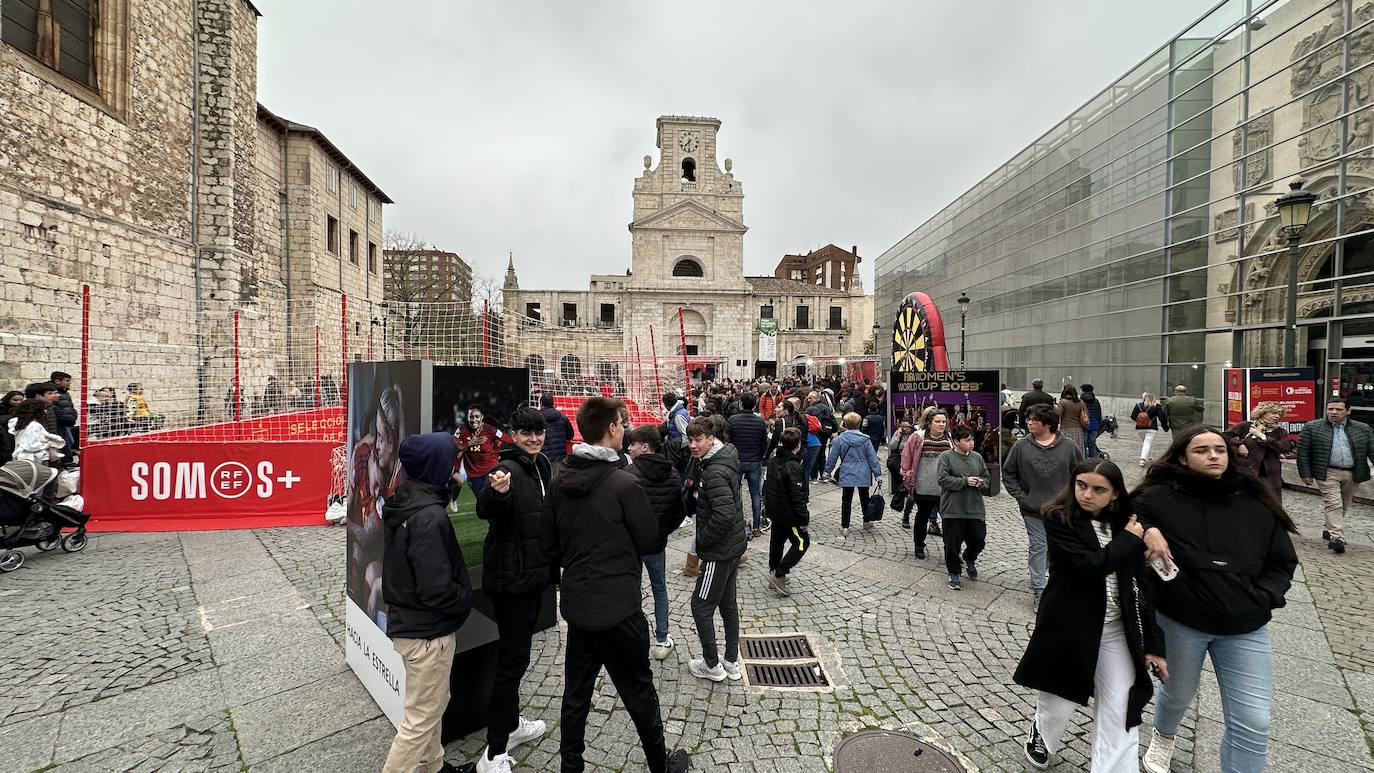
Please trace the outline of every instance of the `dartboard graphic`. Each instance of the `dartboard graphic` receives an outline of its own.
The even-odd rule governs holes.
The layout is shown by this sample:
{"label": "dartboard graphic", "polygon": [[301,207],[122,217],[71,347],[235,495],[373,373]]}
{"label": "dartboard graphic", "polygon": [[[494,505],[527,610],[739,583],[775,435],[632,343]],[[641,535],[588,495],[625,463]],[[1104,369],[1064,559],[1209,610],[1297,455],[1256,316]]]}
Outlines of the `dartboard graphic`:
{"label": "dartboard graphic", "polygon": [[936,306],[924,293],[913,292],[900,303],[893,328],[893,370],[899,372],[947,370],[943,335],[943,327]]}

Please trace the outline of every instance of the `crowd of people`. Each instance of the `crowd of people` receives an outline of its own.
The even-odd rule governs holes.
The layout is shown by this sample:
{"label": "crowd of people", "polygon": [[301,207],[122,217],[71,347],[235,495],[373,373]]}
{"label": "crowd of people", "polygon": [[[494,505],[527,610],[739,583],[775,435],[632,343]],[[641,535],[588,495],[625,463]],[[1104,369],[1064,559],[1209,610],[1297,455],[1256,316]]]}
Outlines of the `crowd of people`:
{"label": "crowd of people", "polygon": [[[632,427],[623,402],[602,396],[584,400],[575,420],[584,442],[572,444],[572,428],[545,393],[541,409],[519,408],[511,419],[513,445],[500,450],[477,496],[478,515],[491,524],[484,548],[484,577],[501,637],[487,746],[475,766],[482,773],[514,768],[510,748],[545,734],[545,722],[521,716],[519,693],[544,592],[555,585],[568,628],[560,751],[563,771],[583,770],[584,732],[595,677],[604,666],[630,714],[651,771],[687,770],[688,752],[668,749],[651,664],[674,652],[665,564],[667,539],[684,523],[695,523],[695,536],[682,573],[696,578],[690,604],[696,636],[685,670],[693,677],[718,682],[741,679],[739,584],[751,541],[768,536],[766,587],[782,596],[812,541],[810,490],[824,480],[840,488],[839,536],[848,538],[855,494],[865,529],[881,518],[868,501],[886,477],[918,561],[926,560],[927,540],[939,536],[950,590],[978,579],[978,560],[987,543],[986,506],[996,476],[977,449],[977,417],[931,407],[887,427],[887,394],[872,383],[782,380],[707,382],[687,393],[663,395],[664,424]],[[1250,419],[1223,432],[1202,424],[1200,406],[1182,387],[1163,405],[1145,394],[1133,418],[1142,434],[1172,430],[1171,442],[1134,490],[1094,443],[1110,422],[1089,384],[1051,399],[1037,383],[1017,407],[1003,400],[1001,485],[1016,502],[1029,540],[1027,581],[1038,622],[1013,679],[1034,692],[1037,704],[1022,749],[1036,769],[1051,765],[1077,706],[1093,705],[1092,771],[1136,771],[1140,765],[1137,732],[1145,705],[1155,700],[1156,720],[1142,764],[1149,773],[1169,771],[1179,723],[1199,688],[1206,656],[1213,658],[1223,705],[1222,770],[1259,771],[1266,761],[1274,673],[1267,622],[1283,604],[1298,561],[1290,536],[1297,530],[1281,504],[1277,472],[1280,456],[1296,449],[1299,474],[1322,491],[1328,544],[1343,553],[1343,523],[1354,485],[1370,478],[1374,432],[1348,416],[1348,403],[1335,397],[1294,442],[1282,428],[1282,408],[1262,403]],[[393,558],[390,540],[383,584],[393,614],[392,635],[415,684],[446,684],[451,637],[466,615],[470,592],[451,528],[409,529],[409,546]],[[443,763],[436,724],[444,709],[442,690],[408,690],[406,721],[397,733],[387,770]],[[387,506],[387,533],[405,527],[414,488],[446,486],[453,473],[453,440],[444,435],[427,457],[422,435],[401,443],[407,481]],[[640,606],[640,582],[647,575],[653,599],[652,626]],[[427,595],[406,585],[420,575],[437,579]],[[441,524],[442,496],[427,498],[434,524]],[[429,599],[451,599],[448,612],[431,608]],[[410,619],[433,621],[412,631]]]}

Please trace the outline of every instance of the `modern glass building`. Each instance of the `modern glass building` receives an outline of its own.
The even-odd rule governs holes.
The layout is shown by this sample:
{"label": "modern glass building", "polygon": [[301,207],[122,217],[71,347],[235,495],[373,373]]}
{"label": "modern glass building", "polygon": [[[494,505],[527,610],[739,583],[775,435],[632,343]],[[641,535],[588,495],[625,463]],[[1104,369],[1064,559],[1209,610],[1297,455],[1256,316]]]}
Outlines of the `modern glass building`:
{"label": "modern glass building", "polygon": [[[1374,414],[1374,95],[1374,0],[1226,0],[876,259],[876,319],[891,320],[901,299],[917,289],[931,295],[944,314],[951,364],[959,362],[958,295],[968,292],[967,367],[1001,369],[1009,385],[1025,388],[1037,376],[1053,391],[1059,383],[1094,383],[1099,395],[1136,400],[1143,391],[1165,393],[1180,382],[1207,401],[1210,420],[1221,418],[1222,367],[1282,366],[1289,255],[1274,203],[1297,176],[1320,195],[1298,250],[1298,364],[1315,366],[1319,379],[1340,378],[1339,389]],[[879,350],[890,358],[890,342],[880,339]]]}

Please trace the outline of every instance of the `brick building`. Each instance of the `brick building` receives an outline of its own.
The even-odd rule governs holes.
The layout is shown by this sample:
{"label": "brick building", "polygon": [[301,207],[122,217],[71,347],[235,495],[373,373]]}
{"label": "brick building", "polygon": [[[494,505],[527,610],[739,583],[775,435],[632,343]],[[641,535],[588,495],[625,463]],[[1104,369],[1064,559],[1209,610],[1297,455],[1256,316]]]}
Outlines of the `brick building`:
{"label": "brick building", "polygon": [[856,245],[848,252],[833,244],[828,244],[820,249],[809,251],[804,255],[785,254],[775,268],[774,277],[778,279],[797,281],[847,292],[861,260]]}
{"label": "brick building", "polygon": [[472,301],[472,268],[456,253],[433,249],[384,250],[386,272],[388,279],[385,295],[387,301],[400,302],[457,303]]}
{"label": "brick building", "polygon": [[[20,386],[57,368],[75,372],[79,362],[81,285],[91,286],[91,386],[143,381],[151,404],[174,423],[219,418],[232,376],[232,313],[241,311],[241,367],[247,392],[272,374],[304,381],[312,375],[315,326],[324,331],[324,371],[338,380],[342,362],[364,338],[358,334],[343,351],[344,332],[363,334],[371,305],[381,301],[382,206],[391,200],[317,130],[273,115],[256,102],[257,9],[247,0],[67,2],[51,15],[48,2],[4,2],[0,30],[0,281],[0,386]],[[348,293],[347,320],[343,319],[341,294]]]}

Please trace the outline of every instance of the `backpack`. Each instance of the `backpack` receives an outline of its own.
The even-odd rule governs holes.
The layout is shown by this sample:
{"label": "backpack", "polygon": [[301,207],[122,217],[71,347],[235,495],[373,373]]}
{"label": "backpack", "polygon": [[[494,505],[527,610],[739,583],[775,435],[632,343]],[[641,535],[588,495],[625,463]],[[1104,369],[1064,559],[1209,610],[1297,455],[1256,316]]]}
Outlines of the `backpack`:
{"label": "backpack", "polygon": [[819,435],[821,428],[821,424],[818,418],[811,414],[805,414],[807,431],[810,433]]}
{"label": "backpack", "polygon": [[1153,418],[1147,408],[1142,403],[1137,406],[1140,410],[1135,419],[1135,425],[1137,429],[1151,429],[1153,422]]}

